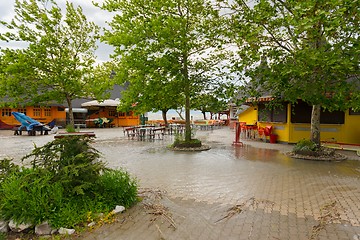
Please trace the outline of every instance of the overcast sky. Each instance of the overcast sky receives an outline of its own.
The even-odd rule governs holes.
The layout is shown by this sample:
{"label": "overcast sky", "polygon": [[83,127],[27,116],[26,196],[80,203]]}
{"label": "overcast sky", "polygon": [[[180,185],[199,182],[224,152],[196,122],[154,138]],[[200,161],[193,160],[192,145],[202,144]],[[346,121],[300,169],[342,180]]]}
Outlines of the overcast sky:
{"label": "overcast sky", "polygon": [[[82,7],[84,13],[87,17],[88,21],[92,21],[101,27],[107,27],[106,21],[111,21],[113,14],[102,10],[96,7],[92,4],[92,0],[69,0],[69,2],[73,3],[75,7],[79,5]],[[15,0],[0,0],[0,19],[4,21],[10,21],[14,16],[14,6]],[[109,54],[112,54],[113,48],[103,43],[99,43],[99,47],[96,52],[97,58],[97,62],[103,62],[109,60]],[[0,47],[4,47],[21,48],[27,46],[23,43],[7,43],[0,40]],[[65,6],[66,0],[56,0],[57,4],[65,11]],[[3,32],[7,30],[0,26],[0,31]],[[93,0],[99,3],[103,2],[103,0]]]}

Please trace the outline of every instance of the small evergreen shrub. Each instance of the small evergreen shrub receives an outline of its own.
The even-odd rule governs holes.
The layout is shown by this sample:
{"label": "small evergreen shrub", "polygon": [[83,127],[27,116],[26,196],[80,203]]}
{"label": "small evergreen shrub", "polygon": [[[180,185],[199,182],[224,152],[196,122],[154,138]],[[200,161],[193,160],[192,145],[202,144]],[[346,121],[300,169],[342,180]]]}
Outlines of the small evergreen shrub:
{"label": "small evergreen shrub", "polygon": [[35,225],[47,220],[54,228],[65,227],[73,227],[87,221],[89,213],[109,213],[116,205],[131,206],[137,201],[137,182],[126,172],[122,170],[111,170],[106,168],[104,163],[99,160],[100,153],[90,145],[91,139],[81,136],[72,136],[55,140],[41,147],[35,149],[23,159],[32,158],[32,168],[21,168],[12,164],[10,160],[4,160],[0,162],[1,169],[0,192],[0,218],[7,220],[12,219],[19,223],[25,222]]}
{"label": "small evergreen shrub", "polygon": [[31,154],[26,155],[23,160],[30,158],[32,158],[31,165],[32,163],[33,168],[40,168],[52,173],[53,177],[53,182],[60,182],[63,186],[66,192],[73,194],[84,194],[84,191],[91,189],[99,177],[101,172],[105,170],[105,164],[98,160],[100,153],[89,144],[93,141],[91,139],[85,136],[67,136],[67,137],[56,139],[41,147],[35,147]]}

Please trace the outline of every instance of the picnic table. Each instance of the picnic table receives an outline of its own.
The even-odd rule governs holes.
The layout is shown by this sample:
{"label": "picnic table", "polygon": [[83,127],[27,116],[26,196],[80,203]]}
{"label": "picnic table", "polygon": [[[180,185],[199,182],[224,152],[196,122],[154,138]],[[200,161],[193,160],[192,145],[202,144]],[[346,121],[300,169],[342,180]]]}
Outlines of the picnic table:
{"label": "picnic table", "polygon": [[128,127],[124,128],[124,135],[125,135],[130,139],[144,140],[149,139],[155,139],[157,135],[159,139],[162,139],[165,133],[165,127],[156,127],[153,125],[138,125],[140,126],[136,126]]}

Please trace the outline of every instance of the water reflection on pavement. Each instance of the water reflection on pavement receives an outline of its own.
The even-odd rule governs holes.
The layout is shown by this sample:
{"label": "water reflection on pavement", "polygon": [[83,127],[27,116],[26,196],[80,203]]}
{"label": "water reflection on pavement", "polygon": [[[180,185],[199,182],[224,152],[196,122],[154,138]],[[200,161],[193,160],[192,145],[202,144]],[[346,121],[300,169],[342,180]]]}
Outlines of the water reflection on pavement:
{"label": "water reflection on pavement", "polygon": [[[262,239],[360,239],[360,210],[359,206],[360,194],[360,162],[355,159],[341,162],[326,162],[308,161],[289,158],[282,152],[292,150],[290,145],[247,142],[244,147],[235,147],[231,145],[234,132],[227,128],[210,131],[198,131],[197,137],[212,147],[210,151],[196,152],[173,152],[166,147],[174,140],[168,135],[164,140],[156,140],[152,142],[131,140],[124,136],[121,129],[95,129],[97,137],[94,146],[101,152],[109,167],[126,169],[138,179],[141,189],[159,189],[164,195],[161,203],[169,209],[176,224],[176,229],[171,229],[166,221],[154,221],[146,212],[140,203],[122,216],[123,220],[113,225],[100,228],[89,234],[84,234],[83,239]],[[53,136],[15,136],[0,134],[1,157],[8,156],[17,160],[31,149],[34,143],[39,146],[53,139]],[[232,206],[241,206],[242,210],[225,221],[216,221],[222,218]]]}

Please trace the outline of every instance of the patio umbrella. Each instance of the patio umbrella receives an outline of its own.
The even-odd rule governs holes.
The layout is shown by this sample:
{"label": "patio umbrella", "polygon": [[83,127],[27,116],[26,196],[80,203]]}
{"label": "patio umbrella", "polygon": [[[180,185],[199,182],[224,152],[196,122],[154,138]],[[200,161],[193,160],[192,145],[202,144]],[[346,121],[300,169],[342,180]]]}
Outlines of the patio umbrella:
{"label": "patio umbrella", "polygon": [[111,99],[107,99],[105,100],[100,102],[96,100],[94,100],[87,102],[81,104],[82,107],[117,107],[120,103],[119,99],[114,99],[116,100]]}

